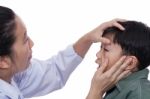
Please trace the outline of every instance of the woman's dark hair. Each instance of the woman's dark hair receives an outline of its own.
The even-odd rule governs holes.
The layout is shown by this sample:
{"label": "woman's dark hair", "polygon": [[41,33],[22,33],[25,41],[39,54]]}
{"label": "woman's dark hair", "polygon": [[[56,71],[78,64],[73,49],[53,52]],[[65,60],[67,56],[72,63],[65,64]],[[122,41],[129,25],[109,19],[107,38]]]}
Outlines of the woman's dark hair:
{"label": "woman's dark hair", "polygon": [[123,31],[119,30],[118,28],[114,27],[107,28],[104,32],[102,36],[105,36],[109,34],[113,35],[113,42],[119,44],[123,50],[124,54],[127,55],[131,55],[135,56],[138,60],[139,62],[138,69],[140,70],[145,68],[149,66],[150,64],[150,28],[144,24],[140,22],[132,21],[127,21],[125,22],[118,22],[126,29]]}
{"label": "woman's dark hair", "polygon": [[9,56],[12,52],[12,45],[14,44],[15,40],[15,32],[14,34],[16,25],[15,22],[15,13],[10,9],[6,7],[0,6],[0,56]]}

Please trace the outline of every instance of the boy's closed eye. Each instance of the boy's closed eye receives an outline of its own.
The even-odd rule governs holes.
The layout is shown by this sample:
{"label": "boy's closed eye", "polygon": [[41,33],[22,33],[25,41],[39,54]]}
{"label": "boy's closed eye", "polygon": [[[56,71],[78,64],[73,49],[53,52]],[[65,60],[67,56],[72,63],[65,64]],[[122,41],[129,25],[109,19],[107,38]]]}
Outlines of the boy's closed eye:
{"label": "boy's closed eye", "polygon": [[109,50],[105,48],[104,49],[103,47],[104,51],[108,52]]}
{"label": "boy's closed eye", "polygon": [[106,47],[101,45],[101,49],[102,49],[107,52],[109,51],[107,47],[106,49]]}

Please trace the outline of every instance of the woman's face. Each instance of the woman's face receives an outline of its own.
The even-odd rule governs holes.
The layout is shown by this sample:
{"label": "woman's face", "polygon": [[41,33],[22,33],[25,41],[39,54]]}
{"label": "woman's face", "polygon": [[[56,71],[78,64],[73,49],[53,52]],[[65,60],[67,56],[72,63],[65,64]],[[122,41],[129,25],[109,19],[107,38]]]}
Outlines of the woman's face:
{"label": "woman's face", "polygon": [[16,72],[20,72],[24,70],[29,66],[31,57],[32,57],[32,50],[33,44],[32,40],[28,37],[26,28],[22,21],[21,20],[18,16],[16,16],[15,21],[16,21],[16,25],[15,34],[16,40],[12,47],[12,62],[13,72],[18,73]]}

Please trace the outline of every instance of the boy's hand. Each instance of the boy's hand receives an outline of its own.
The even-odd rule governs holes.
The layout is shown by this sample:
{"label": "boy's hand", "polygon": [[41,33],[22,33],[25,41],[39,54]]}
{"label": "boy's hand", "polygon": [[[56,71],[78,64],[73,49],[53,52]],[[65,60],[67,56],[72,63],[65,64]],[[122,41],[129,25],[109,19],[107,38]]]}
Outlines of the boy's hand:
{"label": "boy's hand", "polygon": [[114,26],[120,29],[120,30],[124,30],[124,26],[123,28],[118,22],[123,22],[126,20],[122,19],[113,19],[113,20],[106,22],[103,23],[99,26],[93,30],[91,31],[87,34],[88,37],[92,43],[100,42],[104,43],[108,43],[111,42],[107,39],[102,37],[102,35],[104,31],[106,28]]}

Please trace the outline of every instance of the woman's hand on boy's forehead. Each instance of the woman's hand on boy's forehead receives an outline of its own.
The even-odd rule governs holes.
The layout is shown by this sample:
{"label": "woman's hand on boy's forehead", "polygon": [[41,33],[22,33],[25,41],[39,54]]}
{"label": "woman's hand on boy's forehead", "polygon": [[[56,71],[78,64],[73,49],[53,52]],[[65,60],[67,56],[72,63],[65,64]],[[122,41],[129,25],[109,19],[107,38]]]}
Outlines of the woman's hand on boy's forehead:
{"label": "woman's hand on boy's forehead", "polygon": [[103,23],[100,25],[101,30],[103,30],[103,32],[106,28],[115,26],[116,27],[120,29],[121,30],[125,30],[125,28],[117,22],[125,22],[127,20],[123,19],[121,19],[117,18]]}
{"label": "woman's hand on boy's forehead", "polygon": [[106,38],[102,37],[102,35],[104,31],[106,28],[114,26],[122,30],[124,30],[124,27],[119,24],[118,22],[123,22],[126,20],[122,19],[120,19],[116,18],[118,19],[113,19],[113,20],[102,23],[102,24],[90,32],[88,34],[89,37],[91,42],[95,43],[98,42],[106,43],[110,43],[110,40]]}
{"label": "woman's hand on boy's forehead", "polygon": [[[117,18],[115,19],[113,19],[113,20],[102,23],[99,28],[100,28],[101,32],[100,33],[101,36],[99,38],[99,42],[106,43],[108,43],[108,39],[103,37],[102,36],[103,33],[105,29],[110,28],[108,27],[113,27],[114,26],[120,29],[121,30],[125,30],[125,28],[120,24],[117,22],[123,22],[127,20]],[[106,42],[106,40],[107,40],[107,41]],[[109,42],[110,44],[110,41]]]}

